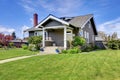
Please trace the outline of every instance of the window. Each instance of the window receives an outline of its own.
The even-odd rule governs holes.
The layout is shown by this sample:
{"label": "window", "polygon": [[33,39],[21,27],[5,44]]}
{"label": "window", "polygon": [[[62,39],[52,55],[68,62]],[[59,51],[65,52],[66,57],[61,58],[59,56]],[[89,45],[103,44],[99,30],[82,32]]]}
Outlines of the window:
{"label": "window", "polygon": [[88,25],[88,27],[91,28],[91,24],[89,20]]}
{"label": "window", "polygon": [[87,38],[86,33],[86,31],[84,31],[84,38]]}
{"label": "window", "polygon": [[89,44],[89,33],[87,31],[87,41]]}
{"label": "window", "polygon": [[71,31],[67,31],[67,33],[71,33]]}
{"label": "window", "polygon": [[82,38],[83,36],[83,31],[82,29],[79,33]]}
{"label": "window", "polygon": [[43,32],[41,31],[37,32],[38,37],[39,36],[42,36]]}
{"label": "window", "polygon": [[34,36],[37,36],[37,32],[34,32]]}
{"label": "window", "polygon": [[92,41],[96,40],[95,39],[94,35],[92,35]]}

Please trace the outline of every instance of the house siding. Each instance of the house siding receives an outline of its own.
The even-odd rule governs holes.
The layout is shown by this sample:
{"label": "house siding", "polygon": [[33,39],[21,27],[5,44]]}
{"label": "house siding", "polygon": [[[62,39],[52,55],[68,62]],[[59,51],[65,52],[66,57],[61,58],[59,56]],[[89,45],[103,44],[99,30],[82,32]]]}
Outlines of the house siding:
{"label": "house siding", "polygon": [[49,27],[56,26],[62,26],[64,24],[61,24],[61,23],[54,20],[51,21],[45,25],[45,27]]}
{"label": "house siding", "polygon": [[[91,22],[89,22],[83,27],[82,31],[83,29],[83,34],[85,38],[85,30],[88,34],[89,32],[89,43],[94,43],[95,41],[95,37],[94,32],[92,28]],[[90,28],[89,26],[90,24]]]}
{"label": "house siding", "polygon": [[30,31],[29,33],[29,37],[34,36],[34,31]]}

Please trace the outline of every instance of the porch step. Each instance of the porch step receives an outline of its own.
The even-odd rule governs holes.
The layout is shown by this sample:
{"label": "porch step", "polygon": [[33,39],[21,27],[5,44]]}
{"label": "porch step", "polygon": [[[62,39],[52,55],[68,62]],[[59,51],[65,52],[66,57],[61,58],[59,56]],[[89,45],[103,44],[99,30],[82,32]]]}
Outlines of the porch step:
{"label": "porch step", "polygon": [[55,47],[54,46],[50,47],[45,47],[43,53],[50,54],[57,54],[56,49],[59,47]]}

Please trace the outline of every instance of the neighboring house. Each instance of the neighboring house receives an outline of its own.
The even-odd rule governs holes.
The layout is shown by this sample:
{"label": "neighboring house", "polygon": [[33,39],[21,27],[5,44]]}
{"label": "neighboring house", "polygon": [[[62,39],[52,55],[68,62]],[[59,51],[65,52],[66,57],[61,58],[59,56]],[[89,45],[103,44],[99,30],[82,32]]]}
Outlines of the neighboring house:
{"label": "neighboring house", "polygon": [[16,39],[14,40],[10,40],[9,43],[13,43],[15,47],[20,48],[22,47],[22,43],[23,44],[29,45],[28,44],[27,40]]}
{"label": "neighboring house", "polygon": [[106,45],[107,43],[102,37],[98,36],[96,37],[95,38],[95,44],[98,48],[103,49],[107,49]]}
{"label": "neighboring house", "polygon": [[87,43],[91,43],[94,44],[95,42],[95,37],[97,34],[96,26],[94,20],[93,14],[83,15],[83,16],[67,17],[63,17],[59,18],[54,16],[55,15],[49,15],[38,24],[37,19],[38,15],[36,14],[34,14],[34,27],[29,29],[25,30],[25,32],[29,32],[29,37],[32,36],[39,36],[41,35],[43,40],[42,41],[42,46],[45,47],[49,46],[53,46],[64,47],[62,48],[67,49],[69,45],[68,41],[71,41],[72,40],[74,36],[81,36],[85,38]]}

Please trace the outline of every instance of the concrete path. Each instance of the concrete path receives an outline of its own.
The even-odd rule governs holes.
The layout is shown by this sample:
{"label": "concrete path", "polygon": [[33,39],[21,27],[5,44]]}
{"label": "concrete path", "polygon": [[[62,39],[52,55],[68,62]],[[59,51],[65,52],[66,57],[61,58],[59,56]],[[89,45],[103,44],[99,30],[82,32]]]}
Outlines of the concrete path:
{"label": "concrete path", "polygon": [[36,55],[24,56],[12,58],[3,60],[0,60],[0,64],[6,63],[9,62],[18,60],[28,58],[35,56],[44,55],[48,55],[46,54],[36,54]]}
{"label": "concrete path", "polygon": [[4,63],[13,61],[23,59],[35,56],[37,55],[32,55],[30,56],[25,56],[12,58],[3,60],[0,60],[0,64],[3,64]]}

